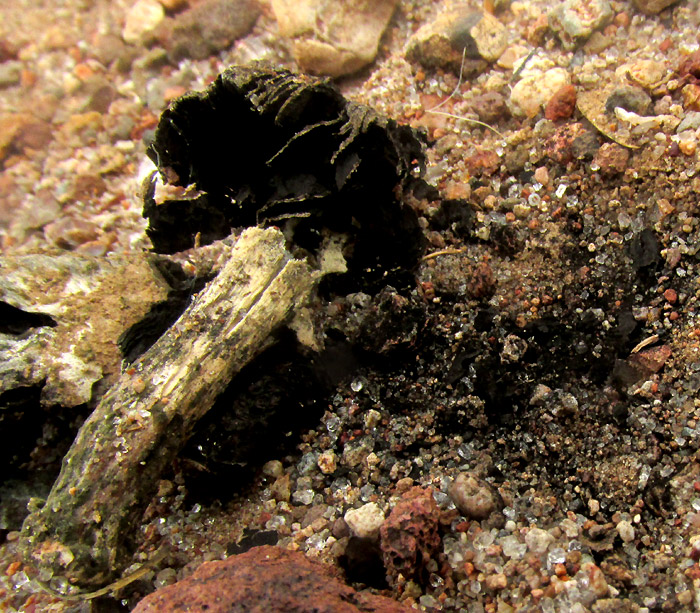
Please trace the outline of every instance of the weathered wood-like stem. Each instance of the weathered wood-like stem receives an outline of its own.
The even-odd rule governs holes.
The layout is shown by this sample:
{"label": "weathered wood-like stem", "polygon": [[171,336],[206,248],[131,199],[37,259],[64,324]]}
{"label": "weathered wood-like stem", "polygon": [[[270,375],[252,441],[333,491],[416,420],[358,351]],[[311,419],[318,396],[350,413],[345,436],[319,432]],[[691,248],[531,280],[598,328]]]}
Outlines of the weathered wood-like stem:
{"label": "weathered wood-like stem", "polygon": [[277,230],[252,228],[245,231],[232,248],[229,259],[217,276],[196,298],[175,324],[129,368],[106,394],[80,430],[63,463],[61,472],[45,503],[30,514],[23,525],[21,546],[27,560],[45,572],[85,590],[100,588],[120,575],[129,557],[123,542],[135,530],[145,507],[155,493],[160,475],[188,438],[196,422],[209,410],[218,395],[244,365],[271,343],[271,333],[290,318],[294,311],[306,302],[319,276],[305,262],[293,259],[285,249],[283,235]]}

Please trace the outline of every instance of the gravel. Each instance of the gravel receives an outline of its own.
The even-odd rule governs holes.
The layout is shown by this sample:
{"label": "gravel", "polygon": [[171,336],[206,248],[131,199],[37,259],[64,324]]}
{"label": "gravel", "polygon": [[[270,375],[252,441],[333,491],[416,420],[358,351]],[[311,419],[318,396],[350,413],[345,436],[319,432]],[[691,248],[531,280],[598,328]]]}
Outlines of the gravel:
{"label": "gravel", "polygon": [[[413,202],[431,246],[412,287],[401,294],[410,306],[397,344],[365,350],[373,359],[355,361],[352,376],[320,395],[321,417],[244,478],[234,471],[218,474],[202,458],[184,455],[163,481],[140,526],[132,526],[137,549],[132,570],[164,547],[169,553],[115,598],[67,603],[41,590],[35,570],[17,556],[17,522],[0,526],[0,611],[130,610],[146,593],[190,575],[202,561],[219,559],[250,530],[277,531],[278,545],[336,565],[352,538],[342,517],[373,503],[386,518],[414,486],[432,492],[439,518],[431,517],[431,544],[420,572],[409,579],[393,573],[388,595],[425,611],[688,611],[700,609],[700,404],[700,289],[696,281],[700,224],[697,212],[698,174],[697,39],[700,17],[692,2],[637,2],[610,1],[611,11],[584,40],[563,44],[546,19],[555,2],[514,2],[496,13],[509,38],[501,59],[460,81],[457,70],[429,68],[405,59],[404,49],[413,32],[432,22],[448,3],[404,0],[388,26],[373,65],[338,83],[343,95],[426,132],[429,182],[439,193]],[[148,35],[156,20],[143,25],[137,41],[121,33],[135,3],[48,2],[41,7],[28,0],[2,4],[0,51],[5,76],[0,94],[0,244],[3,255],[75,251],[109,256],[148,249],[139,183],[148,172],[144,157],[161,109],[183,90],[204,88],[226,65],[262,58],[295,69],[289,45],[280,39],[267,1],[253,31],[217,55],[173,63]],[[374,297],[354,295],[318,307],[340,315],[339,335],[370,336]],[[455,503],[451,485],[465,473],[474,474],[481,492],[500,496],[484,520]],[[16,479],[37,472],[55,475],[60,463],[39,443],[7,471]],[[549,99],[568,82],[576,88],[576,108],[571,116],[543,116]],[[605,110],[615,92],[634,92],[634,103]],[[62,438],[71,440],[81,417],[67,415]]]}

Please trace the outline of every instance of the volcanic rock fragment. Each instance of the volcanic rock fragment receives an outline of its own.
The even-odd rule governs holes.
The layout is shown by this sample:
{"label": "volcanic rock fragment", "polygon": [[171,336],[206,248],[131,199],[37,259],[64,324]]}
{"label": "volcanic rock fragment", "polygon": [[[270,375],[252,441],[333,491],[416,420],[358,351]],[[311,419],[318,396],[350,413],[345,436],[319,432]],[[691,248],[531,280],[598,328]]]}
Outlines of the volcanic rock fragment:
{"label": "volcanic rock fragment", "polygon": [[211,613],[242,613],[246,611],[264,611],[268,613],[410,613],[413,609],[388,598],[364,592],[357,592],[336,578],[331,568],[308,559],[300,552],[293,552],[270,546],[261,546],[223,561],[206,562],[199,567],[193,575],[173,585],[167,586],[146,597],[134,609],[135,613],[152,613],[164,611],[207,611]]}
{"label": "volcanic rock fragment", "polygon": [[420,583],[427,579],[427,564],[438,551],[441,544],[439,529],[440,511],[430,491],[415,486],[404,495],[402,501],[395,506],[380,529],[380,544],[388,579],[395,583],[400,573],[406,578],[413,579]]}

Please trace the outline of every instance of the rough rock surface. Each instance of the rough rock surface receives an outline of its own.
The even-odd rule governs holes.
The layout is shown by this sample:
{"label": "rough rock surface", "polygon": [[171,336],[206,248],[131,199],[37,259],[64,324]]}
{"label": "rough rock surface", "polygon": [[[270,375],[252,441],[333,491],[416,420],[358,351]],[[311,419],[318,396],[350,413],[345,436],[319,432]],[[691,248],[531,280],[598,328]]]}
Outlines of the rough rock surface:
{"label": "rough rock surface", "polygon": [[549,17],[550,27],[557,33],[566,49],[572,49],[588,39],[593,32],[600,29],[609,23],[613,17],[613,10],[608,0],[569,0],[560,4],[551,12]]}
{"label": "rough rock surface", "polygon": [[244,554],[231,557],[224,561],[208,562],[201,565],[192,576],[157,591],[142,600],[133,613],[159,613],[165,611],[206,611],[210,613],[240,613],[252,611],[264,611],[268,613],[409,613],[414,609],[384,597],[355,591],[337,579],[330,567],[308,560],[301,552],[292,552],[271,546],[254,547]]}
{"label": "rough rock surface", "polygon": [[373,61],[377,53],[380,38],[390,19],[397,4],[397,0],[337,0],[333,2],[322,0],[272,0],[272,6],[282,35],[292,40],[294,58],[302,69],[311,73],[336,77],[354,72]]}
{"label": "rough rock surface", "polygon": [[557,67],[547,69],[543,71],[533,66],[533,69],[523,71],[523,76],[512,88],[510,96],[511,109],[514,115],[533,117],[542,109],[557,92],[570,83],[570,76],[565,69]]}
{"label": "rough rock surface", "polygon": [[166,18],[156,30],[155,35],[166,50],[171,61],[177,62],[185,58],[202,59],[227,48],[236,40],[247,33],[252,27],[260,12],[260,6],[253,0],[204,0],[173,17]]}
{"label": "rough rock surface", "polygon": [[661,11],[679,1],[677,0],[631,0],[634,6],[643,13],[651,15],[660,13]]}
{"label": "rough rock surface", "polygon": [[415,486],[405,494],[402,501],[395,506],[380,530],[381,547],[388,580],[395,582],[400,574],[407,578],[422,582],[426,579],[426,566],[440,547],[441,539],[438,531],[440,512],[431,491]]}
{"label": "rough rock surface", "polygon": [[485,69],[489,63],[497,60],[505,50],[508,40],[506,29],[498,19],[487,13],[476,12],[465,6],[460,6],[442,13],[433,21],[420,28],[408,42],[406,55],[409,60],[419,62],[426,68],[441,67],[469,76],[477,74]]}
{"label": "rough rock surface", "polygon": [[104,378],[110,384],[119,373],[122,358],[116,339],[145,315],[153,304],[165,300],[168,292],[168,284],[144,255],[103,258],[67,254],[57,257],[38,255],[1,258],[0,306],[3,311],[0,333],[0,392],[40,385],[42,401],[45,405],[58,404],[69,407],[87,403],[91,400],[94,385]]}

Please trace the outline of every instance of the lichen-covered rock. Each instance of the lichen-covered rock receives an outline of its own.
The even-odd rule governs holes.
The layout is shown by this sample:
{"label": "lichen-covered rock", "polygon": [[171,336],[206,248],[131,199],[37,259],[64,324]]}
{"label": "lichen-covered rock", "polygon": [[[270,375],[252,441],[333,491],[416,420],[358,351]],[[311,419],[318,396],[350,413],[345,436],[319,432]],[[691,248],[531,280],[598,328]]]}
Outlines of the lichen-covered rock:
{"label": "lichen-covered rock", "polygon": [[484,480],[469,472],[463,472],[458,475],[450,486],[449,494],[458,510],[464,515],[471,519],[481,520],[489,518],[493,513],[502,511],[504,504],[502,498],[497,490]]}
{"label": "lichen-covered rock", "polygon": [[397,4],[397,0],[335,0],[331,2],[324,0],[272,0],[272,6],[282,36],[291,39],[294,58],[303,70],[310,73],[335,77],[355,72],[373,61],[377,53],[380,38],[390,19]]}
{"label": "lichen-covered rock", "polygon": [[292,552],[272,546],[261,546],[223,561],[207,562],[201,565],[193,575],[175,584],[164,587],[143,599],[134,609],[134,613],[159,613],[167,611],[206,611],[210,613],[241,613],[255,611],[270,613],[410,613],[413,609],[388,598],[354,590],[340,581],[329,566],[308,560],[301,552]]}
{"label": "lichen-covered rock", "polygon": [[21,388],[40,387],[42,404],[71,407],[91,402],[95,384],[110,385],[119,374],[122,357],[117,341],[119,337],[142,318],[153,305],[166,299],[169,287],[148,256],[116,256],[109,259],[71,254],[59,256],[32,255],[0,258],[2,277],[0,284],[0,308],[2,312],[0,330],[0,392]]}
{"label": "lichen-covered rock", "polygon": [[380,544],[388,580],[395,583],[399,575],[423,584],[427,578],[426,566],[439,550],[441,543],[439,528],[440,511],[429,489],[414,487],[405,494],[401,502],[396,505],[380,529]]}
{"label": "lichen-covered rock", "polygon": [[158,252],[172,252],[192,247],[197,240],[204,244],[228,235],[233,227],[280,223],[294,218],[294,241],[307,251],[316,251],[322,243],[321,228],[347,235],[353,243],[348,268],[361,273],[363,277],[380,276],[390,268],[412,269],[423,250],[423,239],[415,212],[397,199],[396,190],[406,185],[422,172],[424,156],[421,142],[412,129],[380,116],[369,108],[347,102],[331,83],[260,66],[233,67],[222,73],[206,91],[189,93],[177,100],[162,114],[149,155],[158,167],[160,176],[145,197],[144,215],[150,220],[147,232]]}

